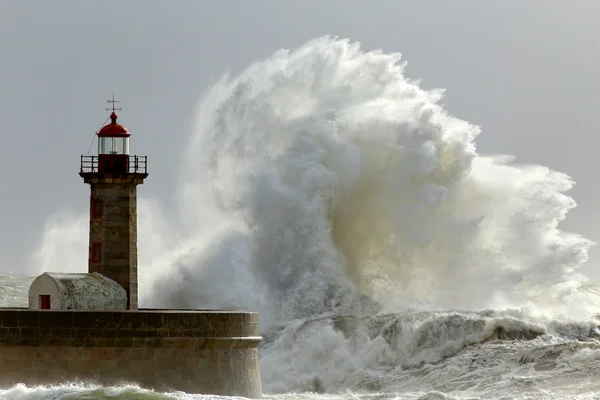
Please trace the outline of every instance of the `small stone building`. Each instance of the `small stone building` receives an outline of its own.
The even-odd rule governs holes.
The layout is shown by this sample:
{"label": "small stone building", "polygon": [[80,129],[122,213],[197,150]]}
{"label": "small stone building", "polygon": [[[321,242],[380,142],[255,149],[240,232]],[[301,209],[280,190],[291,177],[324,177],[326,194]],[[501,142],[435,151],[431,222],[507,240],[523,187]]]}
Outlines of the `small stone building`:
{"label": "small stone building", "polygon": [[43,273],[32,282],[29,291],[29,308],[35,310],[45,309],[58,310],[124,310],[127,306],[127,292],[118,283],[98,273]]}

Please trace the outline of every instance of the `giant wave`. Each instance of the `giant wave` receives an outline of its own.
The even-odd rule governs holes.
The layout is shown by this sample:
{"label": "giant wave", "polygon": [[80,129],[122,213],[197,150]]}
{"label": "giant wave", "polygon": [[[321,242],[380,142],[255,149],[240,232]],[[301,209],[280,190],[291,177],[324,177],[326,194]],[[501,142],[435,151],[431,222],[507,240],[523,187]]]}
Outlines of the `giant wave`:
{"label": "giant wave", "polygon": [[[160,211],[163,205],[152,199],[139,200],[140,293],[142,306],[239,308],[259,312],[265,341],[260,352],[264,386],[269,392],[310,391],[337,393],[346,391],[418,393],[432,391],[499,396],[512,390],[550,390],[548,382],[578,364],[580,370],[569,377],[584,382],[599,371],[584,360],[598,360],[598,288],[577,270],[586,262],[592,242],[582,236],[561,231],[558,225],[575,203],[566,193],[575,183],[570,177],[542,166],[517,164],[512,157],[479,155],[475,147],[480,128],[453,116],[440,104],[444,90],[424,90],[418,81],[406,78],[400,54],[361,50],[359,43],[323,36],[292,51],[280,50],[235,76],[226,74],[202,96],[178,175],[177,218],[166,219]],[[85,270],[87,246],[87,215],[61,215],[50,220],[35,260],[45,271]]]}

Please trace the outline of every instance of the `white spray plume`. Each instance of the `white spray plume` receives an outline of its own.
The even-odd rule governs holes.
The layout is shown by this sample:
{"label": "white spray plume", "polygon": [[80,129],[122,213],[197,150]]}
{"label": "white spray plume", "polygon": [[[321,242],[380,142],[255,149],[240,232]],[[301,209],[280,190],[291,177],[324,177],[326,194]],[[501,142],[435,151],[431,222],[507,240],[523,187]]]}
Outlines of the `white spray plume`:
{"label": "white spray plume", "polygon": [[[452,116],[439,105],[442,90],[426,90],[404,76],[399,54],[362,51],[358,43],[326,37],[311,41],[293,51],[280,50],[234,77],[226,75],[201,99],[197,124],[183,157],[179,193],[180,221],[165,221],[152,201],[140,201],[139,248],[141,303],[150,306],[241,308],[261,312],[262,323],[330,312],[360,312],[365,294],[390,311],[409,307],[430,309],[528,307],[548,313],[587,312],[597,307],[597,299],[579,289],[587,280],[576,271],[586,261],[590,240],[558,230],[558,224],[576,203],[565,194],[574,184],[568,176],[540,166],[519,166],[509,157],[478,156],[474,145],[480,129]],[[78,270],[85,270],[87,255],[86,215],[51,224],[43,240],[43,269],[64,269],[61,256],[49,248],[79,256]]]}

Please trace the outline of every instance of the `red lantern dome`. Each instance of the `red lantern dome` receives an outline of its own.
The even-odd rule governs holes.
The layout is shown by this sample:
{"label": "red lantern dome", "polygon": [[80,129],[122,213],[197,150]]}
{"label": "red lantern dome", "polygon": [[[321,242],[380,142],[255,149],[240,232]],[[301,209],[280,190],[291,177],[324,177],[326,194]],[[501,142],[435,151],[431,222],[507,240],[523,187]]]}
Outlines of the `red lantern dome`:
{"label": "red lantern dome", "polygon": [[131,135],[126,128],[122,125],[117,122],[117,116],[114,110],[110,116],[111,123],[104,126],[98,133],[98,137],[128,137]]}

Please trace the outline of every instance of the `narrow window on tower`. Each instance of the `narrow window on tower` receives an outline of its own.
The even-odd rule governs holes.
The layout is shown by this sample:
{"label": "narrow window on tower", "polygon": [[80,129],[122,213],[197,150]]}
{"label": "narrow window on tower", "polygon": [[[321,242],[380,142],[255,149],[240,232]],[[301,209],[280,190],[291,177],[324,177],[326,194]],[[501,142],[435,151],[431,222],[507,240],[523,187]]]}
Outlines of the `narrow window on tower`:
{"label": "narrow window on tower", "polygon": [[102,243],[100,242],[94,242],[96,243],[92,243],[91,254],[91,262],[96,263],[100,263],[102,258]]}
{"label": "narrow window on tower", "polygon": [[92,198],[91,201],[91,208],[92,218],[97,219],[98,219],[102,217],[103,208],[102,199]]}

